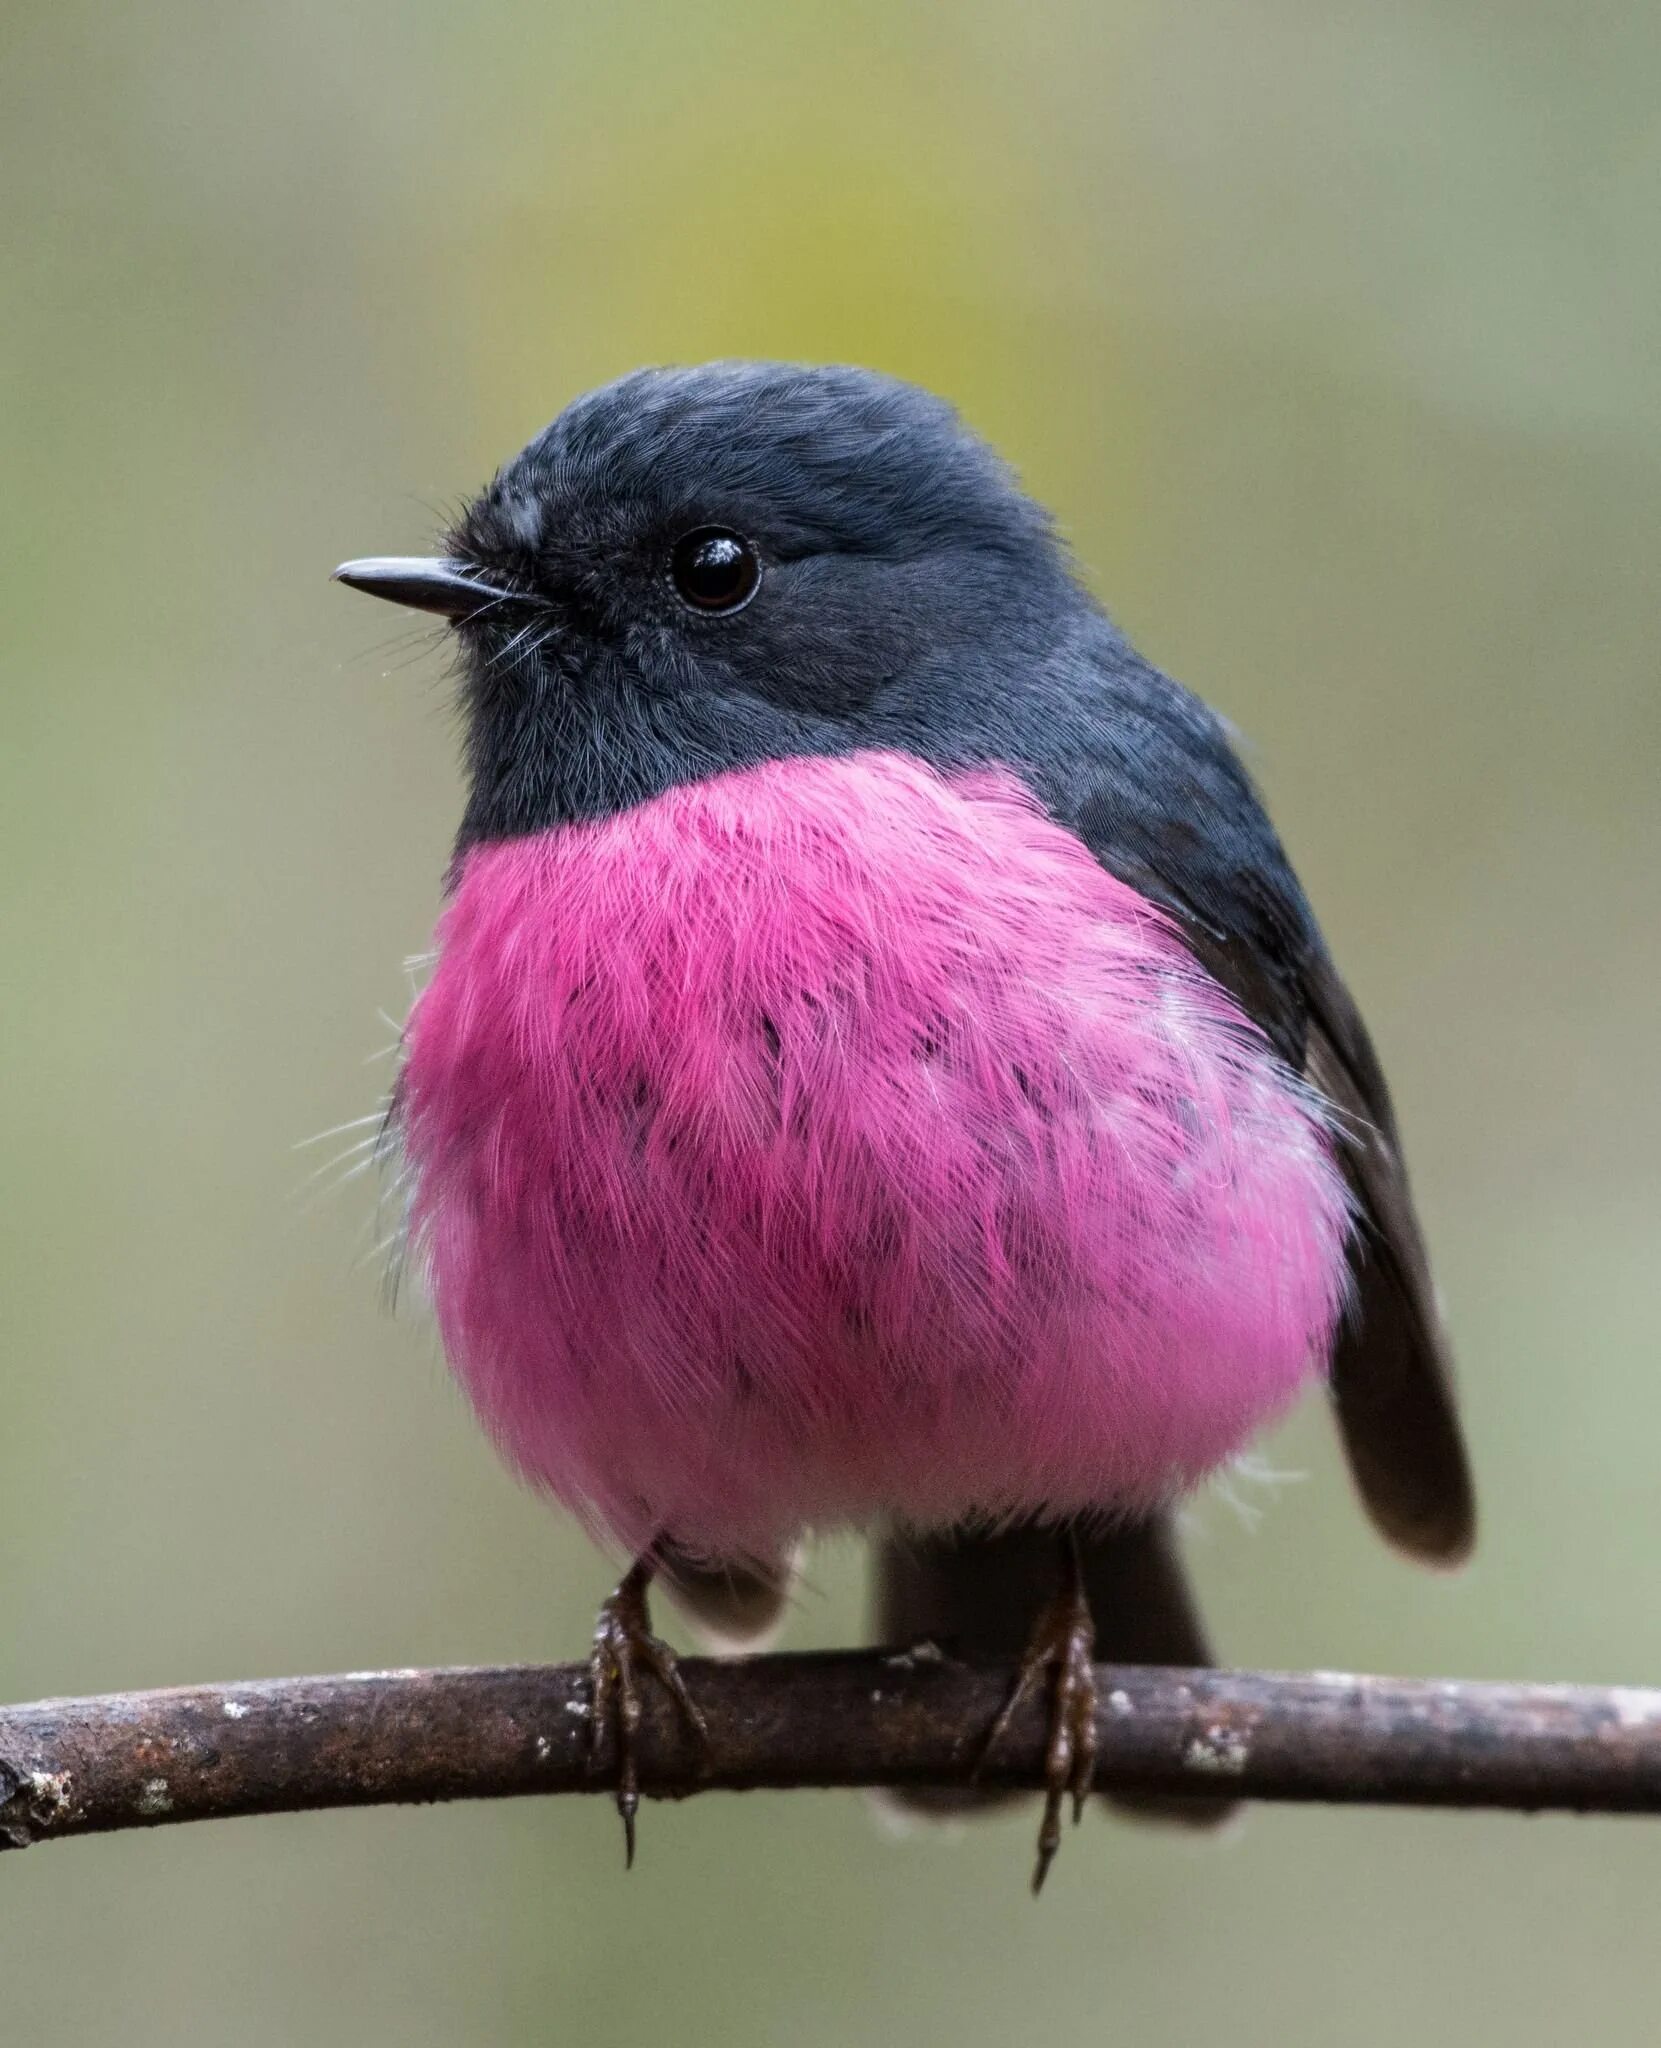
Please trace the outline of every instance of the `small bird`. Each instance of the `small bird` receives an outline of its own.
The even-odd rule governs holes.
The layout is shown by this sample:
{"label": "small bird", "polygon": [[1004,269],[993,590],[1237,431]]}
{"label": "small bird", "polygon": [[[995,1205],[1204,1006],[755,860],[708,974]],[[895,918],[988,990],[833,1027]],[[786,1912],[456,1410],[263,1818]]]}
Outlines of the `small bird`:
{"label": "small bird", "polygon": [[[1015,1663],[1019,1678],[982,1754],[1037,1687],[1048,1687],[1050,1725],[1035,1890],[1093,1783],[1094,1657],[1192,1666],[1210,1657],[1171,1539],[1173,1506],[1312,1384],[1326,1382],[1359,1494],[1383,1535],[1415,1558],[1451,1565],[1470,1549],[1475,1513],[1442,1329],[1379,1061],[1223,721],[1135,652],[1083,585],[1049,518],[944,401],[866,370],[735,362],[636,372],[572,402],[464,511],[437,557],[351,561],[339,581],[448,620],[459,644],[467,793],[430,980],[409,1017],[389,1124],[412,1172],[408,1219],[450,1362],[506,1461],[634,1563],[601,1610],[591,1658],[595,1755],[613,1743],[628,1856],[634,1848],[641,1686],[654,1679],[701,1738],[704,1719],[647,1611],[653,1578],[728,1645],[760,1640],[779,1618],[804,1533],[852,1525],[874,1535],[880,1636]],[[976,1784],[909,1798],[927,1811],[993,1802]],[[1224,1809],[1177,1800],[1140,1806],[1193,1820]]]}

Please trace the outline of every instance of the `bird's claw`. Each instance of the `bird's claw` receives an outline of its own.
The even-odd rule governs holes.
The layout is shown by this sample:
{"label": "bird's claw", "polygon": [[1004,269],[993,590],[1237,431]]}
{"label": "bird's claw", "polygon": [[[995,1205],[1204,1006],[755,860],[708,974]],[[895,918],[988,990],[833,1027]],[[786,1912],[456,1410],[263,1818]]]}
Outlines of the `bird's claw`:
{"label": "bird's claw", "polygon": [[1052,1683],[1049,1731],[1045,1757],[1045,1807],[1038,1835],[1032,1892],[1039,1894],[1061,1842],[1063,1804],[1070,1798],[1074,1825],[1080,1821],[1093,1784],[1096,1764],[1096,1689],[1093,1660],[1094,1628],[1080,1573],[1070,1572],[1067,1586],[1041,1614],[1024,1653],[1011,1691],[983,1744],[973,1775],[978,1778],[1021,1707],[1047,1675]]}
{"label": "bird's claw", "polygon": [[598,1610],[589,1664],[590,1684],[589,1771],[596,1775],[604,1768],[609,1737],[614,1738],[616,1761],[616,1805],[624,1827],[626,1867],[632,1867],[636,1843],[636,1819],[639,1803],[639,1734],[642,1717],[640,1671],[647,1671],[664,1688],[697,1746],[700,1770],[708,1757],[709,1731],[705,1717],[688,1692],[673,1650],[650,1629],[647,1593],[651,1571],[637,1564]]}

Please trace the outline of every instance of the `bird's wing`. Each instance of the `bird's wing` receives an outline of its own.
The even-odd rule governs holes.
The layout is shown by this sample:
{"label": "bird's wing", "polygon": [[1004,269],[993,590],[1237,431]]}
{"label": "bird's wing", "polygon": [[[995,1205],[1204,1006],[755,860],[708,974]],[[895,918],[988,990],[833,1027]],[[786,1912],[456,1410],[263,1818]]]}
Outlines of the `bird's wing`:
{"label": "bird's wing", "polygon": [[1104,689],[1088,746],[1073,748],[1067,775],[1051,778],[1050,805],[1110,871],[1173,914],[1200,963],[1229,991],[1290,1067],[1306,1076],[1338,1110],[1338,1152],[1359,1212],[1350,1251],[1355,1297],[1336,1347],[1330,1384],[1351,1473],[1374,1523],[1392,1543],[1427,1562],[1462,1561],[1475,1539],[1474,1494],[1454,1397],[1449,1350],[1406,1177],[1388,1089],[1362,1019],[1330,957],[1307,901],[1221,720],[1187,691],[1131,656],[1116,639],[1106,642],[1098,666]]}
{"label": "bird's wing", "polygon": [[671,1597],[687,1617],[705,1648],[715,1655],[753,1653],[766,1648],[782,1624],[795,1587],[800,1562],[797,1553],[782,1554],[766,1565],[712,1563],[690,1555],[669,1539],[660,1539],[654,1548],[659,1574]]}
{"label": "bird's wing", "polygon": [[1323,949],[1307,966],[1303,982],[1308,1007],[1307,1076],[1340,1113],[1341,1157],[1360,1212],[1350,1252],[1356,1299],[1334,1352],[1331,1389],[1349,1464],[1374,1520],[1391,1542],[1430,1563],[1462,1563],[1474,1544],[1476,1520],[1474,1490],[1458,1414],[1449,1347],[1406,1174],[1389,1093],[1371,1041],[1348,989]]}

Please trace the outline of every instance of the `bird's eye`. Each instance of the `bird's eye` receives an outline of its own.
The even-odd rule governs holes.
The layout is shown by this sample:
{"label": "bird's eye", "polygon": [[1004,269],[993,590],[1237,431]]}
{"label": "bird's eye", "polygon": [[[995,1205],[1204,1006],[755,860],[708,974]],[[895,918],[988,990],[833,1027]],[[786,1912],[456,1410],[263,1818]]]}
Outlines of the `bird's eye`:
{"label": "bird's eye", "polygon": [[701,527],[686,534],[675,544],[670,561],[670,575],[678,595],[693,608],[710,613],[732,613],[742,608],[756,592],[761,576],[761,563],[753,545],[735,532],[717,527]]}

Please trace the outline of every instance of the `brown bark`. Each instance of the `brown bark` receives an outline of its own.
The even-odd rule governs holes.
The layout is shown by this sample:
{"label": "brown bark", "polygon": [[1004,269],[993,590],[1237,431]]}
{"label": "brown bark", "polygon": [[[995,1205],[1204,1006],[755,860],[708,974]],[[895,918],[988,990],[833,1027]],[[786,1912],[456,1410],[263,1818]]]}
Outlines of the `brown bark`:
{"label": "brown bark", "polygon": [[[590,1772],[586,1670],[566,1666],[388,1672],[274,1680],[45,1702],[0,1709],[0,1846],[14,1847],[81,1834],[234,1815],[392,1802],[604,1790],[613,1780],[610,1741]],[[1661,1812],[1661,1691],[1609,1688],[1099,1666],[1100,1786],[1288,1800],[1622,1813]],[[682,1669],[711,1726],[711,1750],[702,1776],[678,1718],[648,1680],[640,1757],[643,1790],[659,1797],[716,1789],[960,1784],[1006,1692],[1009,1670],[963,1666],[925,1647],[911,1652],[776,1656],[726,1663],[687,1660]],[[1039,1785],[1046,1704],[1023,1709],[984,1775],[988,1785]]]}

